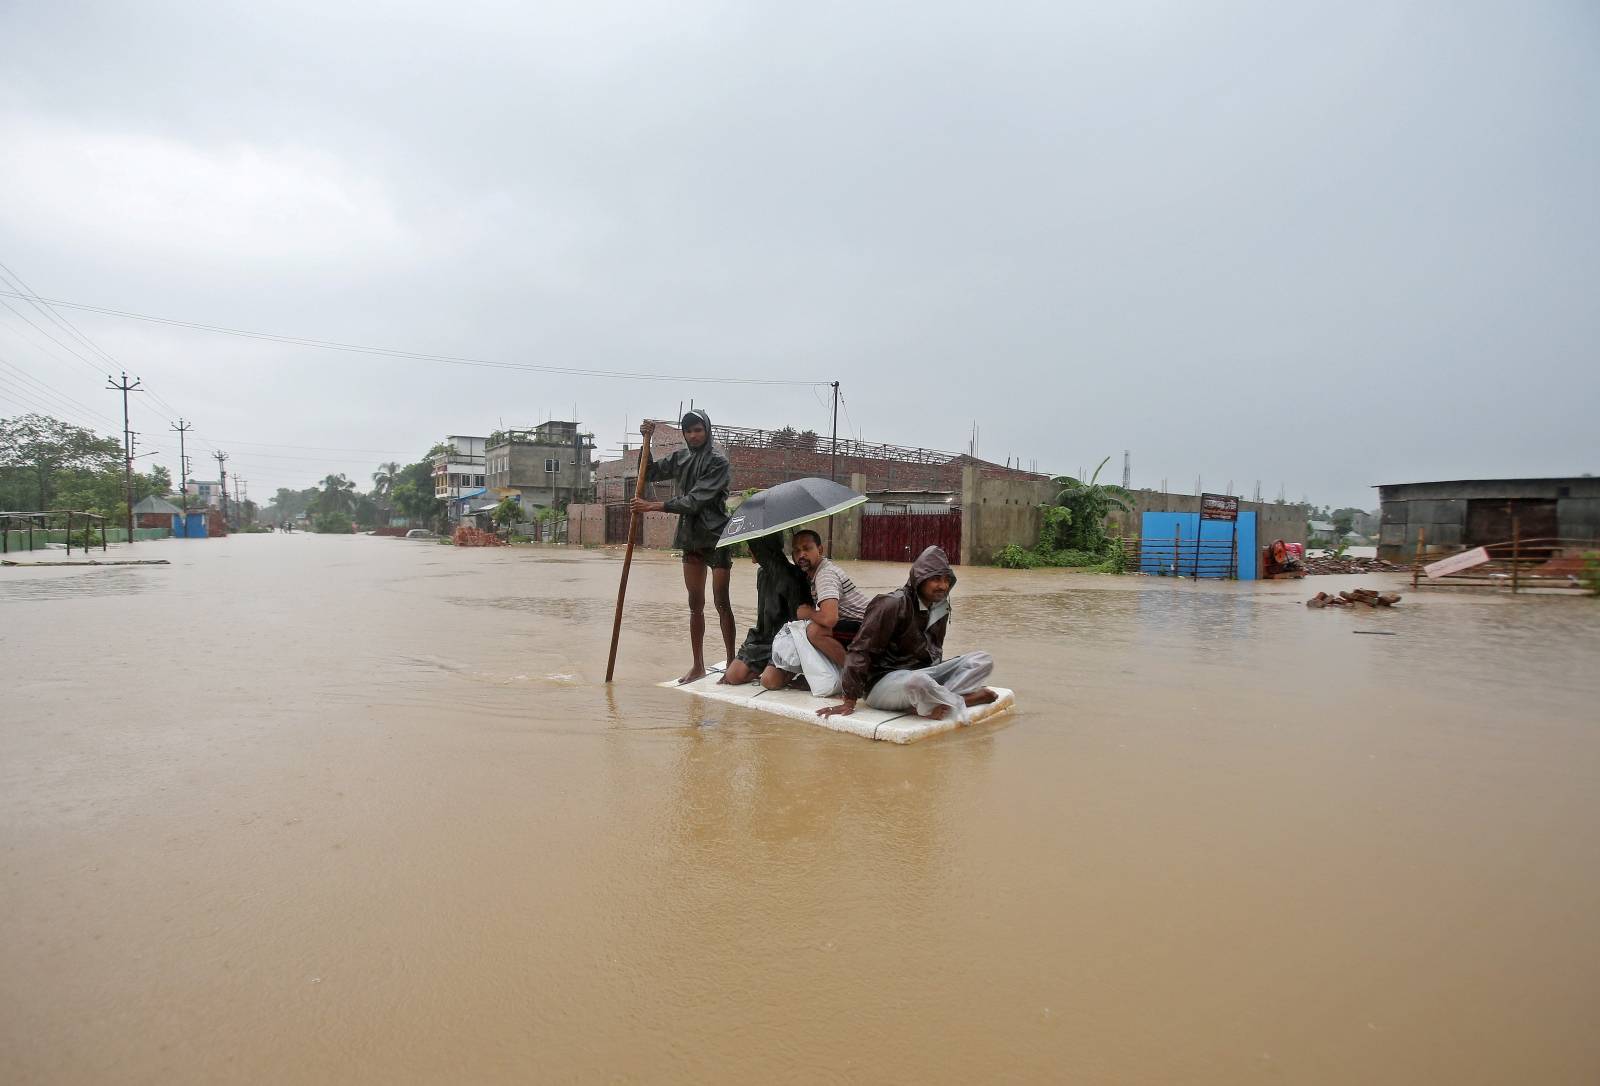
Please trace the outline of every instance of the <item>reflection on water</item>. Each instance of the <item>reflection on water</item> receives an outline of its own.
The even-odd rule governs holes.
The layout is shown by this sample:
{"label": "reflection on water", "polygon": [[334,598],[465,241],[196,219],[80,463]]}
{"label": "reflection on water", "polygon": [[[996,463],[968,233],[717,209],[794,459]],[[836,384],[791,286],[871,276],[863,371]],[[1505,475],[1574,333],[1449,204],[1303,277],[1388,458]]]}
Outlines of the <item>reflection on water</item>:
{"label": "reflection on water", "polygon": [[34,569],[7,567],[0,575],[0,603],[11,601],[46,601],[130,595],[146,591],[149,585],[160,582],[153,579],[150,570],[125,567],[49,567]]}
{"label": "reflection on water", "polygon": [[[1587,601],[1411,595],[1393,612],[1308,611],[1305,585],[1242,585],[963,569],[949,648],[991,650],[1021,709],[1001,722],[902,749],[655,687],[687,664],[680,569],[668,556],[641,553],[634,564],[616,684],[602,684],[619,565],[611,552],[432,548],[377,538],[270,536],[139,545],[137,557],[172,557],[172,567],[0,571],[0,818],[6,852],[0,1039],[18,1081],[1186,1081],[1591,1081],[1600,1053],[1587,1022],[1600,943],[1596,700],[1600,610]],[[900,566],[856,563],[855,580],[879,590],[904,583]],[[740,626],[753,612],[751,567],[733,574]]]}

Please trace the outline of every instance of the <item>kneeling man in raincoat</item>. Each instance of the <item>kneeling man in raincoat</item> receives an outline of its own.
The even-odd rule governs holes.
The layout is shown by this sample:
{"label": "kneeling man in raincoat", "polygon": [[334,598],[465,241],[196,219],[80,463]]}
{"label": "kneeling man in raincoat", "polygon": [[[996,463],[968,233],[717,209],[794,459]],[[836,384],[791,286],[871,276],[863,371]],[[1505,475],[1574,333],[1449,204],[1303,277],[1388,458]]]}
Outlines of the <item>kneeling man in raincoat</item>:
{"label": "kneeling man in raincoat", "polygon": [[943,646],[951,611],[949,596],[956,580],[944,550],[932,545],[919,556],[903,589],[876,597],[869,604],[860,629],[848,648],[841,678],[843,704],[817,710],[819,716],[850,715],[863,696],[870,707],[883,710],[915,710],[919,715],[938,720],[952,713],[966,724],[968,707],[995,701],[997,693],[984,685],[993,669],[992,657],[978,650],[944,661]]}

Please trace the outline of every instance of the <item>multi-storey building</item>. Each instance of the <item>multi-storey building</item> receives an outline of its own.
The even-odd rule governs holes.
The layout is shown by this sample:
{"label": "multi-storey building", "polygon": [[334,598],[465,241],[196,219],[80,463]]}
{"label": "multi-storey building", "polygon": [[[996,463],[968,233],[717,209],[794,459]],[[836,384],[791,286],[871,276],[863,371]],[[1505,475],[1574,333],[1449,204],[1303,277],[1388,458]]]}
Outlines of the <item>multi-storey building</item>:
{"label": "multi-storey building", "polygon": [[434,458],[433,467],[434,496],[442,500],[456,499],[486,486],[486,462],[485,447],[488,439],[484,437],[450,435],[445,439],[450,450]]}
{"label": "multi-storey building", "polygon": [[200,503],[212,508],[219,508],[221,504],[222,488],[220,481],[205,481],[190,479],[187,484],[187,492],[192,501]]}
{"label": "multi-storey building", "polygon": [[486,449],[487,465],[487,486],[493,494],[515,494],[525,509],[564,508],[568,503],[590,501],[593,489],[593,434],[581,433],[576,421],[550,421],[528,430],[511,430],[491,435]]}

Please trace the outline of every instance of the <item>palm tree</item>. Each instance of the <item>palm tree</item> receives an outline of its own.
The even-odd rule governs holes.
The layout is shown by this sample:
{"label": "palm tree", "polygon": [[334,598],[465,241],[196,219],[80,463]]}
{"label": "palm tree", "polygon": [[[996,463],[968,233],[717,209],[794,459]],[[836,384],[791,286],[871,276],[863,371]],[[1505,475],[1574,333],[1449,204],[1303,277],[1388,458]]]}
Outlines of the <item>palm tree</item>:
{"label": "palm tree", "polygon": [[1100,464],[1087,482],[1068,476],[1057,477],[1051,481],[1058,489],[1056,504],[1071,511],[1068,547],[1097,553],[1102,549],[1105,538],[1105,517],[1114,509],[1125,513],[1133,508],[1133,495],[1121,486],[1097,483],[1100,473],[1109,461],[1109,455]]}
{"label": "palm tree", "polygon": [[318,497],[318,507],[320,512],[343,513],[348,514],[353,511],[355,484],[341,473],[337,475],[330,474],[322,480],[323,491]]}
{"label": "palm tree", "polygon": [[373,497],[383,504],[390,495],[401,467],[397,462],[388,462],[380,464],[372,476],[373,486]]}

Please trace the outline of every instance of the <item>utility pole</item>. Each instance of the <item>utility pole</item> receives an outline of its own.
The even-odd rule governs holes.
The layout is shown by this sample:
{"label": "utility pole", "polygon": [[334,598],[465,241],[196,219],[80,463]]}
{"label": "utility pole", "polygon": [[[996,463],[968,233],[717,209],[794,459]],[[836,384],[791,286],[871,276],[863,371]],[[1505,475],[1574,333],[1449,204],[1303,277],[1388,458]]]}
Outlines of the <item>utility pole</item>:
{"label": "utility pole", "polygon": [[219,467],[219,483],[221,490],[221,508],[224,524],[228,524],[228,512],[225,463],[228,458],[228,454],[220,450],[213,453],[213,458],[217,460]]}
{"label": "utility pole", "polygon": [[129,425],[129,412],[128,393],[132,391],[143,391],[137,378],[130,384],[124,370],[119,383],[108,376],[107,390],[118,390],[122,392],[124,423],[125,467],[125,491],[127,542],[131,544],[134,538],[133,520],[132,477],[133,454],[132,447],[132,435]]}
{"label": "utility pole", "polygon": [[1122,477],[1122,488],[1125,490],[1131,490],[1131,450],[1125,450]]}
{"label": "utility pole", "polygon": [[192,425],[187,423],[180,417],[177,424],[170,428],[179,433],[180,439],[180,493],[182,506],[185,516],[185,530],[187,530],[187,481],[189,469],[189,463],[185,451],[185,436],[188,431],[193,429]]}

